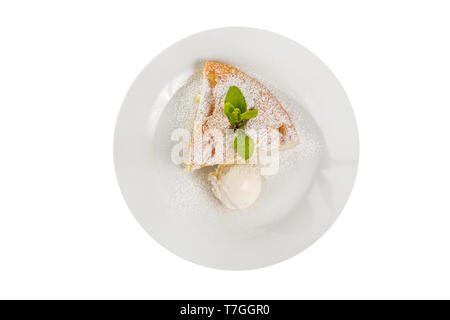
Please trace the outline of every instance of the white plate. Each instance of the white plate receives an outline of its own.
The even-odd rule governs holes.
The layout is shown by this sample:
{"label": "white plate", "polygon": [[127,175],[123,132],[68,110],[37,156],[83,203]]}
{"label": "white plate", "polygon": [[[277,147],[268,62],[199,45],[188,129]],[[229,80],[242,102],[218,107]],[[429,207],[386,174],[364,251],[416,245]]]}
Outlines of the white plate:
{"label": "white plate", "polygon": [[[164,51],[149,63],[134,82],[125,99],[117,120],[114,143],[114,158],[117,177],[123,195],[132,213],[147,232],[167,249],[181,257],[202,265],[224,269],[249,269],[267,266],[296,255],[317,240],[333,223],[343,208],[349,196],[355,179],[358,161],[358,133],[351,105],[342,87],[332,73],[317,57],[297,43],[275,33],[251,28],[232,27],[205,31],[181,40]],[[267,179],[264,192],[253,208],[239,212],[227,211],[211,195],[202,182],[205,172],[190,174],[172,163],[170,153],[174,143],[170,139],[170,133],[179,119],[181,95],[186,95],[186,108],[192,108],[191,96],[197,84],[194,80],[186,81],[200,69],[200,61],[213,60],[234,65],[278,89],[276,94],[285,95],[289,101],[294,101],[290,111],[299,115],[300,151],[284,168],[282,161],[279,175]],[[190,83],[191,87],[186,89],[185,83]],[[300,156],[310,152],[308,157]]]}

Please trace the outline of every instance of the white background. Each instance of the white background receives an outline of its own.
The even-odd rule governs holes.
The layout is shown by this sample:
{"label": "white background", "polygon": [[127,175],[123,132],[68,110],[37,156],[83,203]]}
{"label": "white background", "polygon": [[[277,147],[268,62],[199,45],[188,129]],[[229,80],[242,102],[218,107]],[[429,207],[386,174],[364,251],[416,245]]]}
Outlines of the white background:
{"label": "white background", "polygon": [[[129,1],[2,1],[0,5],[0,298],[370,298],[450,298],[450,207],[449,203],[450,157],[450,9],[448,1],[182,1]],[[361,149],[359,172],[353,193],[340,218],[318,242],[298,256],[277,265],[253,271],[221,271],[198,266],[171,254],[148,236],[136,222],[123,201],[115,178],[112,156],[112,141],[116,116],[128,88],[141,69],[159,52],[177,40],[202,30],[233,25],[257,27],[277,32],[297,41],[318,55],[334,72],[348,93],[358,121]]]}

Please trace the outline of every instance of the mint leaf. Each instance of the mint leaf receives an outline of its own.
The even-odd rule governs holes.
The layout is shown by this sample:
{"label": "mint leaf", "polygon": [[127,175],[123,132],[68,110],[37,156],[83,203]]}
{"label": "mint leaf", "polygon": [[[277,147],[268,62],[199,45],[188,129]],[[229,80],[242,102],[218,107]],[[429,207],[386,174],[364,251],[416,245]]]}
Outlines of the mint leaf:
{"label": "mint leaf", "polygon": [[235,119],[232,115],[233,112],[235,108],[234,107],[231,103],[225,103],[224,108],[224,112],[228,119],[230,123],[230,124],[235,125],[236,120]]}
{"label": "mint leaf", "polygon": [[257,116],[258,114],[258,109],[251,109],[253,110],[249,110],[241,114],[241,118],[244,120],[248,120]]}
{"label": "mint leaf", "polygon": [[234,140],[234,146],[236,150],[240,157],[246,160],[247,160],[253,155],[254,149],[254,142],[252,138],[245,133],[242,129],[238,129],[236,133],[236,136]]}
{"label": "mint leaf", "polygon": [[231,103],[227,102],[226,104],[225,102],[224,108],[224,112],[227,116],[231,114],[235,108],[234,107]]}
{"label": "mint leaf", "polygon": [[228,90],[225,98],[224,107],[224,113],[227,117],[230,123],[234,128],[238,128],[244,126],[244,120],[248,120],[257,116],[258,114],[258,109],[247,110],[247,107],[244,96],[239,88],[235,86],[231,86]]}
{"label": "mint leaf", "polygon": [[231,114],[230,115],[229,120],[232,125],[236,125],[239,121],[240,123],[240,110],[236,108],[235,108]]}
{"label": "mint leaf", "polygon": [[227,117],[230,123],[230,124],[234,126],[235,124],[234,125],[234,120],[231,113],[226,115],[228,116]]}
{"label": "mint leaf", "polygon": [[245,98],[244,96],[239,88],[235,86],[231,86],[228,90],[225,99],[225,104],[227,103],[231,103],[234,107],[239,109],[241,113],[243,113],[247,111],[247,107],[246,103]]}

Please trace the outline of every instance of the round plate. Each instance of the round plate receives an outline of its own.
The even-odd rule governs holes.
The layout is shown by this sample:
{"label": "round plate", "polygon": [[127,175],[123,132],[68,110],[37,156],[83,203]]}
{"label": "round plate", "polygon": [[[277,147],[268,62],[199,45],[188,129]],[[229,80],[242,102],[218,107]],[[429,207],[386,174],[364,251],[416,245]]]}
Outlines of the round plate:
{"label": "round plate", "polygon": [[[181,40],[162,52],[147,65],[132,85],[124,101],[117,120],[114,141],[114,158],[117,177],[123,196],[131,211],[145,230],[164,247],[181,257],[202,265],[224,269],[249,269],[267,266],[294,256],[316,241],[333,223],[343,208],[350,194],[356,175],[359,153],[357,128],[350,103],[341,85],[328,68],[313,54],[297,43],[275,33],[251,28],[232,27],[205,31]],[[301,110],[300,146],[304,146],[313,132],[320,138],[320,152],[311,157],[292,162],[285,172],[266,181],[264,192],[254,207],[240,212],[225,210],[218,201],[204,190],[202,173],[188,173],[171,161],[171,153],[174,143],[171,139],[171,132],[181,109],[175,109],[184,102],[181,94],[192,93],[183,86],[201,70],[201,62],[207,60],[219,61],[233,65],[271,84],[297,104]],[[192,97],[185,97],[187,109]],[[305,153],[308,147],[299,153]]]}

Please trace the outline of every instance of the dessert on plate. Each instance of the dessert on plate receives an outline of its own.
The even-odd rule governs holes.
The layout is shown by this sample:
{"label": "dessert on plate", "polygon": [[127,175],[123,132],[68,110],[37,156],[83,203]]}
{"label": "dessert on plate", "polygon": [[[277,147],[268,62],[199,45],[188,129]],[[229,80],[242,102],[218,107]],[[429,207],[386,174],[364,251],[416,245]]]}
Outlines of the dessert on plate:
{"label": "dessert on plate", "polygon": [[[208,61],[204,64],[202,84],[193,129],[193,136],[189,148],[188,161],[185,168],[190,172],[207,166],[217,166],[216,170],[210,173],[209,177],[214,195],[226,206],[231,209],[241,209],[251,206],[257,199],[261,190],[262,179],[257,162],[257,151],[264,149],[273,144],[271,133],[275,132],[277,136],[276,148],[295,144],[299,139],[296,128],[290,116],[278,100],[262,83],[233,66],[218,62]],[[231,144],[229,139],[231,134]]]}

